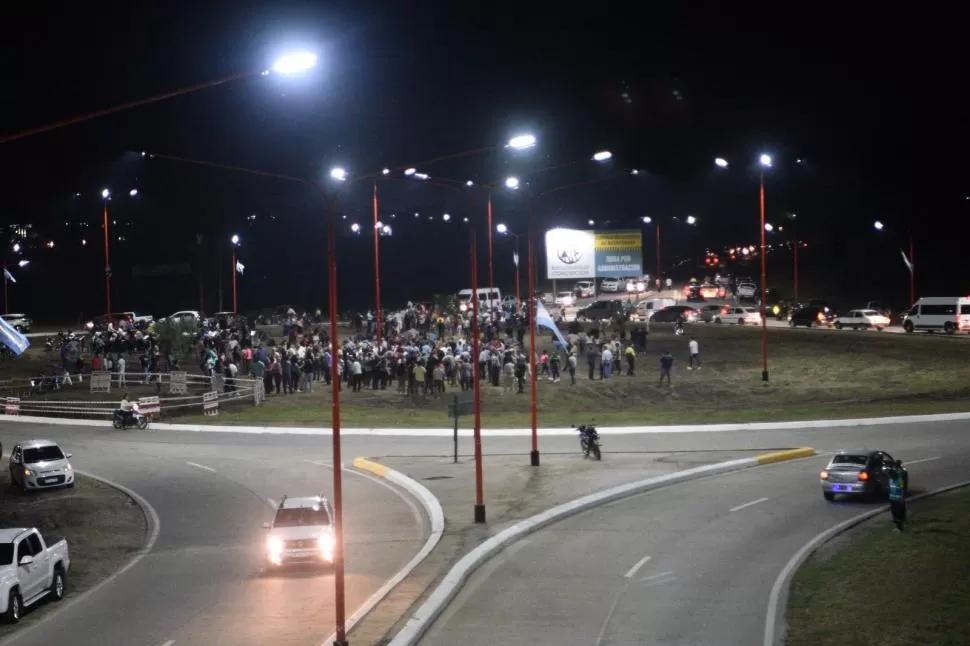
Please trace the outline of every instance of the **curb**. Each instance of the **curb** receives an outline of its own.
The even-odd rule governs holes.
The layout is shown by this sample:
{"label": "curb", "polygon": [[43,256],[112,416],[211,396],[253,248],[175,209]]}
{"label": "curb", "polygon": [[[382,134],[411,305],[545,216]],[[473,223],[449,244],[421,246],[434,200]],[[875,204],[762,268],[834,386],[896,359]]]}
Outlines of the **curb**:
{"label": "curb", "polygon": [[161,530],[161,522],[155,509],[141,495],[125,486],[87,471],[75,470],[76,474],[95,480],[122,493],[137,504],[145,518],[147,526],[147,533],[145,543],[122,567],[79,595],[71,598],[65,603],[59,604],[56,609],[47,613],[38,621],[15,632],[0,640],[0,644],[10,644],[20,639],[38,627],[45,624],[55,617],[87,599],[132,568],[147,556],[153,549]]}
{"label": "curb", "polygon": [[[365,603],[346,620],[345,627],[347,634],[365,617],[400,583],[417,568],[438,544],[443,534],[445,526],[444,511],[437,497],[424,486],[412,478],[378,463],[359,457],[353,460],[352,467],[384,479],[404,489],[418,500],[427,513],[430,523],[430,533],[422,547],[407,564],[370,596]],[[324,646],[335,643],[336,632],[324,642]]]}
{"label": "curb", "polygon": [[[795,573],[815,552],[828,542],[849,530],[875,517],[889,512],[885,505],[878,508],[868,511],[848,519],[830,528],[809,541],[794,555],[778,576],[770,592],[766,615],[763,646],[784,646],[784,639],[787,628],[785,619],[789,589]],[[957,489],[970,486],[970,479],[908,498],[906,503],[915,502]]]}
{"label": "curb", "polygon": [[[607,432],[612,435],[636,435],[660,433],[691,433],[790,430],[924,423],[958,421],[970,421],[970,412],[845,419],[788,421],[784,422],[758,422],[657,426],[598,427],[601,432]],[[333,434],[329,427],[283,427],[239,425],[235,426],[198,424],[159,423],[151,423],[149,429],[188,432],[328,436]],[[454,428],[342,428],[341,436],[454,437]],[[49,417],[0,415],[0,422],[28,423],[71,426],[106,427],[111,425],[106,421]],[[520,428],[516,429],[482,429],[482,437],[522,437],[531,436],[531,429]],[[575,428],[545,428],[539,430],[539,436],[546,437],[575,435]],[[458,437],[473,437],[472,429],[459,429]]]}
{"label": "curb", "polygon": [[389,642],[387,646],[410,646],[417,644],[434,622],[457,595],[461,588],[475,570],[511,544],[558,521],[607,503],[669,485],[702,477],[727,473],[761,465],[760,459],[770,458],[769,463],[795,459],[816,454],[813,448],[802,448],[696,467],[617,486],[567,502],[518,522],[491,537],[461,558],[448,572],[426,600],[408,620],[404,626]]}

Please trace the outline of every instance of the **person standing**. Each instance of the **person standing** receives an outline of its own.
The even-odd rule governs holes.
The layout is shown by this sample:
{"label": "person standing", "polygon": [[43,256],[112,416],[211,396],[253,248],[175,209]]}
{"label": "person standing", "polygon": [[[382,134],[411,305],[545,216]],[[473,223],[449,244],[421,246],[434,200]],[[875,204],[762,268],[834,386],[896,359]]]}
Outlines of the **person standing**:
{"label": "person standing", "polygon": [[698,370],[702,368],[699,359],[699,344],[696,339],[692,336],[689,342],[689,357],[688,370],[693,370],[695,365]]}
{"label": "person standing", "polygon": [[613,362],[613,354],[609,344],[604,345],[601,357],[601,379],[607,380],[612,376]]}
{"label": "person standing", "polygon": [[897,461],[890,472],[888,498],[893,522],[896,527],[895,531],[899,532],[903,532],[907,514],[905,495],[905,471],[903,470],[901,462]]}
{"label": "person standing", "polygon": [[664,378],[666,378],[668,387],[671,385],[671,371],[674,359],[669,350],[665,350],[663,354],[660,358],[660,366],[661,368],[659,385],[663,385]]}

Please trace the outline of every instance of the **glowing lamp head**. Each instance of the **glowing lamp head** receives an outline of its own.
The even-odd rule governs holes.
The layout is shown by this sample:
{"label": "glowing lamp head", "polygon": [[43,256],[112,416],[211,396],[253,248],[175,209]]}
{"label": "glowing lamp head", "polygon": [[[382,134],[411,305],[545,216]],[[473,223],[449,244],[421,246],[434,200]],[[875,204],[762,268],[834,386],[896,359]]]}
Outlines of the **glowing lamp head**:
{"label": "glowing lamp head", "polygon": [[765,223],[764,227],[766,232],[772,232],[774,229],[773,225],[770,223]]}
{"label": "glowing lamp head", "polygon": [[346,170],[341,167],[336,167],[330,170],[330,174],[331,178],[338,181],[345,181],[347,178],[347,174]]}
{"label": "glowing lamp head", "polygon": [[535,136],[528,134],[523,134],[511,138],[508,142],[507,147],[518,150],[527,149],[535,146],[537,141]]}
{"label": "glowing lamp head", "polygon": [[506,178],[504,184],[506,188],[513,190],[518,189],[520,185],[519,178],[512,176]]}
{"label": "glowing lamp head", "polygon": [[411,176],[415,174],[417,172],[415,168],[407,168],[404,172],[405,177],[406,176]]}
{"label": "glowing lamp head", "polygon": [[282,56],[274,62],[272,70],[281,74],[295,74],[306,71],[316,66],[318,59],[317,55],[308,51],[298,51]]}
{"label": "glowing lamp head", "polygon": [[652,223],[652,218],[649,216],[643,216],[642,218],[642,222],[646,224],[648,224]]}
{"label": "glowing lamp head", "polygon": [[230,239],[232,245],[238,245],[240,241],[240,238],[238,234],[233,234]]}
{"label": "glowing lamp head", "polygon": [[874,228],[878,231],[882,231],[884,228],[884,223],[882,223],[882,222],[878,220],[874,222]]}
{"label": "glowing lamp head", "polygon": [[762,167],[768,168],[772,166],[773,161],[771,156],[767,154],[761,154],[759,158],[759,162]]}
{"label": "glowing lamp head", "polygon": [[139,193],[138,189],[134,188],[129,191],[129,196],[132,197],[136,197],[140,194]]}
{"label": "glowing lamp head", "polygon": [[613,156],[610,151],[599,151],[593,155],[592,159],[597,162],[602,162],[610,160]]}
{"label": "glowing lamp head", "polygon": [[496,227],[496,231],[501,234],[506,234],[510,231],[509,230],[506,224],[502,223],[499,223]]}
{"label": "glowing lamp head", "polygon": [[351,231],[354,233],[359,233],[361,228],[359,224],[354,222],[351,226]]}
{"label": "glowing lamp head", "polygon": [[109,189],[107,188],[106,188],[101,191],[101,195],[103,199],[107,199],[110,197],[111,193]]}
{"label": "glowing lamp head", "polygon": [[446,213],[444,215],[443,213],[442,219],[446,222],[450,221],[452,219],[451,218],[450,214]]}
{"label": "glowing lamp head", "polygon": [[728,168],[729,164],[727,160],[721,157],[717,157],[714,161],[715,165],[719,168]]}
{"label": "glowing lamp head", "polygon": [[692,215],[688,215],[686,219],[686,223],[689,225],[695,225],[697,221],[696,217]]}

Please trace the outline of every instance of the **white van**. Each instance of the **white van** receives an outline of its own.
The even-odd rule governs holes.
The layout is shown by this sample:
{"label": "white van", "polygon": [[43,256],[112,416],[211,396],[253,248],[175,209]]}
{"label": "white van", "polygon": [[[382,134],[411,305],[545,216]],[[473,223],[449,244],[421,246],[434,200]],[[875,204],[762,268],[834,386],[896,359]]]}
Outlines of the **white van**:
{"label": "white van", "polygon": [[649,321],[655,312],[670,306],[676,305],[678,301],[668,298],[658,298],[654,299],[642,300],[637,303],[633,317],[641,321]]}
{"label": "white van", "polygon": [[919,299],[903,317],[902,324],[905,332],[924,331],[931,332],[942,331],[948,334],[952,334],[958,331],[970,331],[970,297],[930,297]]}
{"label": "white van", "polygon": [[[501,307],[502,303],[502,295],[500,289],[496,287],[481,287],[477,289],[478,302],[479,308],[494,308]],[[464,312],[472,307],[472,289],[464,289],[457,292],[457,297],[459,305],[459,309]]]}

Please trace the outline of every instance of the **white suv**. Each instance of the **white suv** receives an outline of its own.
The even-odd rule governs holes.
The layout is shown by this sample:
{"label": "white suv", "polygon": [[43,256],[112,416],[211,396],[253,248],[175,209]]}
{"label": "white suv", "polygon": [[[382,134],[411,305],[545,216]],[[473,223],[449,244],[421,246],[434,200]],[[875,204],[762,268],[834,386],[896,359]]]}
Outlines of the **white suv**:
{"label": "white suv", "polygon": [[274,521],[263,525],[269,532],[267,540],[267,564],[271,568],[292,564],[318,564],[329,565],[333,563],[335,544],[333,530],[333,517],[330,503],[323,495],[317,496],[288,498],[285,495],[279,504]]}

